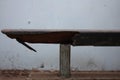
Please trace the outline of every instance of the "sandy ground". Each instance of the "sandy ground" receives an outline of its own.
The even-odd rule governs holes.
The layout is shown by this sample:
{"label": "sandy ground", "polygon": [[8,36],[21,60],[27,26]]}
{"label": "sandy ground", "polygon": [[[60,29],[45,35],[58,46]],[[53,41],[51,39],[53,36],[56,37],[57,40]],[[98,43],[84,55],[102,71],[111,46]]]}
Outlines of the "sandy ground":
{"label": "sandy ground", "polygon": [[120,71],[73,71],[71,72],[71,76],[70,78],[66,78],[60,77],[59,72],[60,71],[52,71],[46,70],[42,71],[38,70],[0,70],[0,80],[120,80]]}

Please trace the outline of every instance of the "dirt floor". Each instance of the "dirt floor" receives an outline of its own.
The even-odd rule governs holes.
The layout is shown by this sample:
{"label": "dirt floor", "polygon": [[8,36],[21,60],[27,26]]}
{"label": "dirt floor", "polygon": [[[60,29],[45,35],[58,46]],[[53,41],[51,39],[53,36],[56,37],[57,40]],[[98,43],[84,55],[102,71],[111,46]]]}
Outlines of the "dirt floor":
{"label": "dirt floor", "polygon": [[42,71],[38,70],[0,70],[0,80],[120,80],[120,71],[73,71],[71,72],[71,76],[70,78],[66,78],[60,77],[59,72],[60,71],[55,71],[51,70],[53,71],[46,70]]}

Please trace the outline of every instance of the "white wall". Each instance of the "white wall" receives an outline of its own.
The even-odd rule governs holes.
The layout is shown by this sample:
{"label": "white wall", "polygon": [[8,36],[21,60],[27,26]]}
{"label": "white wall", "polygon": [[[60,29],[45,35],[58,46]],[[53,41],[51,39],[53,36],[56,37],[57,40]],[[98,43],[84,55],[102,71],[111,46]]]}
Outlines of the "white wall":
{"label": "white wall", "polygon": [[[27,29],[31,29],[29,28],[36,29],[120,29],[120,0],[0,0],[0,29],[8,28]],[[30,69],[34,68],[41,69],[41,65],[44,64],[44,68],[42,69],[59,69],[59,45],[45,44],[29,44],[39,52],[35,53],[29,50],[14,40],[12,40],[7,37],[1,33],[0,34],[0,69]],[[81,70],[120,70],[120,47],[72,47],[71,67],[72,69]]]}

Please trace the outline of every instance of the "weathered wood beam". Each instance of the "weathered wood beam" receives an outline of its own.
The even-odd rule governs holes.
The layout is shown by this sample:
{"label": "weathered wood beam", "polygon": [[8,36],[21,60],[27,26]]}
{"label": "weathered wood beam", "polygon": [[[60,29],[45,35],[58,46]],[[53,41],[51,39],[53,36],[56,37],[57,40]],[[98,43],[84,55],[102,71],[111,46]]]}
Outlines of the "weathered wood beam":
{"label": "weathered wood beam", "polygon": [[0,31],[3,31],[1,32],[7,35],[9,37],[13,39],[15,39],[19,40],[23,42],[34,43],[39,43],[56,44],[70,44],[74,46],[120,46],[120,30],[52,30],[54,29],[49,30],[30,29],[5,29]]}
{"label": "weathered wood beam", "polygon": [[74,35],[73,39],[72,37],[73,41],[72,45],[75,46],[120,46],[120,33],[116,32],[89,32],[85,33],[81,33]]}

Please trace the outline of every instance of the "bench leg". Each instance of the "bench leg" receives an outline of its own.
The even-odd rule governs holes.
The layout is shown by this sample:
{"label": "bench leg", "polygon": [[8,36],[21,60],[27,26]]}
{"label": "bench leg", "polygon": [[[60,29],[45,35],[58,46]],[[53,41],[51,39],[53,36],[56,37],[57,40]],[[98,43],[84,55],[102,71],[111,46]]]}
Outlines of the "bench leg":
{"label": "bench leg", "polygon": [[60,76],[62,77],[69,78],[71,76],[70,65],[70,50],[71,52],[70,48],[71,50],[71,45],[64,44],[60,44]]}

